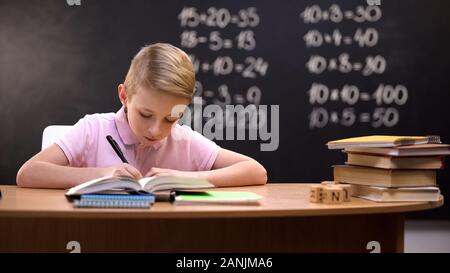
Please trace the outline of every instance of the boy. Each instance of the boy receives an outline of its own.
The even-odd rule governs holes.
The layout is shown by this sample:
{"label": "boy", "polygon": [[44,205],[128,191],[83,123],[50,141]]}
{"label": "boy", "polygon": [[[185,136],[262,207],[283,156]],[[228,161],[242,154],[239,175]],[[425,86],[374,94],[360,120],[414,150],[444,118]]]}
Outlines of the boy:
{"label": "boy", "polygon": [[[155,176],[172,175],[186,177],[198,177],[205,178],[217,186],[234,186],[263,184],[267,182],[266,169],[256,161],[246,156],[221,148],[187,126],[181,126],[177,123],[185,107],[190,103],[195,91],[195,75],[192,63],[185,52],[169,44],[159,43],[143,47],[132,61],[124,83],[118,86],[118,94],[123,107],[116,113],[111,113],[87,115],[76,123],[70,131],[50,146],[29,159],[20,169],[17,175],[17,184],[21,187],[52,188],[69,188],[89,180],[103,176],[116,175],[126,175],[139,179],[145,176]],[[106,138],[109,134],[118,144],[129,164],[123,163]]]}

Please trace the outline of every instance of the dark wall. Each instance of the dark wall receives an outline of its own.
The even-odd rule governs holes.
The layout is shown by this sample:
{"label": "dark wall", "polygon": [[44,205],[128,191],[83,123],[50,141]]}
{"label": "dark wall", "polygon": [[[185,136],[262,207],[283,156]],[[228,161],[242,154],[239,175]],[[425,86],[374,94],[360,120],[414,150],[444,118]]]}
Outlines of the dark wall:
{"label": "dark wall", "polygon": [[[368,6],[367,1],[152,1],[136,0],[80,1],[81,5],[70,6],[63,0],[34,1],[0,0],[0,113],[3,124],[0,136],[0,182],[14,185],[16,172],[25,161],[40,150],[42,130],[49,124],[73,124],[86,113],[117,111],[120,105],[116,93],[117,85],[123,81],[132,57],[144,44],[162,41],[181,47],[190,54],[198,68],[199,93],[206,104],[244,104],[279,105],[279,147],[273,151],[261,151],[261,140],[232,140],[216,141],[222,146],[254,157],[266,167],[272,182],[314,182],[332,178],[331,165],[343,163],[345,158],[340,152],[327,150],[324,144],[329,140],[351,136],[377,134],[417,135],[440,134],[444,142],[450,142],[449,76],[447,67],[449,63],[450,2],[446,1],[382,1],[380,6]],[[439,179],[443,193],[448,197],[450,176],[448,170],[440,172]],[[448,217],[448,208],[428,212],[423,216]]]}

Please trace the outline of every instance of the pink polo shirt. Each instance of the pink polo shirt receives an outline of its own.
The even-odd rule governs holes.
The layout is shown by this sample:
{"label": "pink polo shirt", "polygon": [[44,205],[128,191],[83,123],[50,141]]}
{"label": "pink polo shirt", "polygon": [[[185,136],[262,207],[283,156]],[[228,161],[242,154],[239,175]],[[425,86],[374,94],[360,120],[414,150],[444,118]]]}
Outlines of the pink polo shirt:
{"label": "pink polo shirt", "polygon": [[108,113],[87,115],[78,121],[68,133],[58,139],[56,143],[63,151],[68,159],[71,167],[108,167],[118,165],[122,162],[105,137],[110,134],[118,144],[129,163],[135,167],[144,175],[153,167],[174,169],[184,171],[199,171],[210,170],[217,157],[220,147],[186,125],[175,124],[167,137],[159,142],[149,147],[141,145],[129,126],[123,107],[116,113]]}

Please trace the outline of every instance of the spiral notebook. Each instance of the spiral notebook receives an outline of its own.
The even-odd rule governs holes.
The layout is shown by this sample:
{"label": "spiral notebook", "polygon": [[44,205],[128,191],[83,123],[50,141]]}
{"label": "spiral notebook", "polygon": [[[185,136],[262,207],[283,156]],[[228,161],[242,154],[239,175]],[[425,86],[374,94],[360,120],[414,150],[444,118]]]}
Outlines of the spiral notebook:
{"label": "spiral notebook", "polygon": [[141,194],[137,195],[127,194],[82,194],[79,199],[74,200],[73,206],[76,208],[150,208],[154,204],[155,200],[154,195],[150,194]]}

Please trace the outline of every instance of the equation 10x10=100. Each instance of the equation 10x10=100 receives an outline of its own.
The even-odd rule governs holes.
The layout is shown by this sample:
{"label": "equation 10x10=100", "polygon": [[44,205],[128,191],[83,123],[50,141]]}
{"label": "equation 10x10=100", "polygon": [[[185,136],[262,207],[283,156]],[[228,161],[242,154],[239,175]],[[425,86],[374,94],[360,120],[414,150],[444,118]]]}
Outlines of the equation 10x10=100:
{"label": "equation 10x10=100", "polygon": [[408,89],[402,84],[394,85],[380,83],[376,89],[371,95],[369,92],[362,92],[356,85],[345,85],[341,88],[330,88],[324,84],[315,82],[307,92],[307,96],[309,97],[309,103],[313,105],[316,104],[322,105],[328,102],[341,102],[349,105],[353,105],[361,101],[369,101],[374,100],[377,105],[391,105],[389,104],[404,105],[408,100]]}

